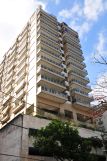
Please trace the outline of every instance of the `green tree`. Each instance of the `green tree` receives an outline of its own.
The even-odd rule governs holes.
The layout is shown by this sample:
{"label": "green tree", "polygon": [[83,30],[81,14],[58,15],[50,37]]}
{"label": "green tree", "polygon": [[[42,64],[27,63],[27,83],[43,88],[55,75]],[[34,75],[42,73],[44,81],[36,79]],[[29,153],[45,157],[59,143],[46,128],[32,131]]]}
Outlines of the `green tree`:
{"label": "green tree", "polygon": [[91,141],[84,139],[79,136],[78,131],[75,127],[74,129],[69,122],[62,122],[58,120],[54,120],[47,126],[44,128],[42,128],[35,133],[33,135],[35,139],[34,143],[34,147],[39,149],[40,154],[43,155],[52,156],[58,161],[58,160],[62,161],[66,159],[69,161],[90,161],[95,161],[95,157],[90,154],[91,148]]}

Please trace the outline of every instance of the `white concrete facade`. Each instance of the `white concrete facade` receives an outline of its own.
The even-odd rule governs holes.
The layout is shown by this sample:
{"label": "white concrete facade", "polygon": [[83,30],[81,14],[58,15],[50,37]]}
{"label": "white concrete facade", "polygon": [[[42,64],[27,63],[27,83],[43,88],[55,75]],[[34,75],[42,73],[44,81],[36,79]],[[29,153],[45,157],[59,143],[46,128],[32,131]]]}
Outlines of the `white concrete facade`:
{"label": "white concrete facade", "polygon": [[4,56],[4,59],[0,65],[0,86],[1,94],[0,92],[1,101],[0,99],[1,121],[3,126],[15,117],[20,113],[24,114],[37,115],[42,115],[49,118],[62,118],[69,119],[90,124],[92,121],[92,117],[90,107],[90,103],[91,99],[88,93],[92,90],[88,85],[89,81],[85,67],[84,58],[79,40],[78,33],[71,29],[67,24],[58,22],[57,18],[43,11],[40,6],[31,17],[22,32],[17,37],[15,42],[11,48],[7,52]]}

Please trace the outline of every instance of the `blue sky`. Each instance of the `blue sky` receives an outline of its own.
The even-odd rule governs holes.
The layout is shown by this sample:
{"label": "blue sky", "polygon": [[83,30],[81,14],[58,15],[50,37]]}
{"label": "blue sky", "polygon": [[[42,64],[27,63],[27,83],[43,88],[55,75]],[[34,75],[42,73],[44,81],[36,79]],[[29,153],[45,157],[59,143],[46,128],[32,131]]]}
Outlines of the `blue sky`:
{"label": "blue sky", "polygon": [[105,72],[107,68],[106,66],[100,65],[94,63],[94,54],[97,58],[101,56],[102,54],[105,58],[107,54],[107,1],[101,0],[74,0],[69,0],[55,1],[57,2],[55,6],[54,3],[55,2],[54,0],[47,6],[47,10],[51,13],[57,16],[60,21],[63,21],[68,22],[66,23],[70,25],[70,27],[79,32],[80,40],[85,59],[85,63],[86,63],[89,76],[91,83],[91,85],[95,84],[97,78],[100,74],[101,73]]}
{"label": "blue sky", "polygon": [[41,4],[46,11],[54,15],[58,18],[59,21],[63,21],[65,22],[72,28],[78,32],[80,37],[80,41],[84,55],[90,80],[91,81],[91,85],[95,84],[95,82],[100,73],[105,72],[106,72],[107,67],[102,65],[100,65],[93,63],[94,59],[93,61],[94,54],[98,59],[101,55],[105,57],[107,56],[107,0],[53,0],[4,0],[0,0],[0,49],[1,53],[0,58],[2,60],[3,53],[6,51],[15,39],[17,35],[18,35],[29,18],[35,10],[37,6],[37,5]]}

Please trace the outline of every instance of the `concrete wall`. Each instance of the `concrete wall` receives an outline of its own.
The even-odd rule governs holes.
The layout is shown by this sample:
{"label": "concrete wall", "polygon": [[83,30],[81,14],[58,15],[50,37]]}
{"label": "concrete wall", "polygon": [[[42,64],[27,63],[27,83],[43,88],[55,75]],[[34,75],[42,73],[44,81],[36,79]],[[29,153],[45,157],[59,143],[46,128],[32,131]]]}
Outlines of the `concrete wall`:
{"label": "concrete wall", "polygon": [[[24,115],[23,118],[23,127],[26,127],[28,128],[28,129],[25,129],[23,128],[22,142],[22,146],[21,155],[24,156],[32,158],[36,158],[38,160],[44,160],[44,157],[36,156],[28,156],[29,141],[29,129],[30,128],[39,129],[42,127],[46,126],[47,124],[48,126],[49,120],[39,118],[30,116],[31,115]],[[27,159],[22,160],[24,161],[28,161]],[[30,161],[31,159],[28,160]]]}
{"label": "concrete wall", "polygon": [[[21,148],[21,144],[22,140],[21,142],[22,136],[22,128],[20,128],[16,126],[15,126],[11,124],[15,124],[21,126],[22,126],[22,121],[23,117],[20,115],[21,116],[16,118],[18,119],[15,119],[9,123],[3,128],[0,131],[0,153],[11,155],[20,156]],[[20,161],[20,157],[9,156],[3,155],[0,154],[0,161]]]}
{"label": "concrete wall", "polygon": [[[0,153],[3,153],[13,155],[21,156],[21,157],[5,156],[0,155],[0,161],[37,161],[42,161],[40,160],[49,161],[54,161],[54,159],[53,158],[37,156],[32,156],[28,154],[28,151],[31,144],[29,136],[29,128],[38,129],[39,129],[42,127],[44,127],[49,124],[50,121],[45,119],[34,117],[27,115],[18,115],[14,120],[9,123],[4,127],[0,130]],[[78,128],[79,132],[82,137],[97,137],[101,138],[100,133],[101,132],[93,131],[88,129],[82,128]],[[102,154],[101,150],[101,148],[99,152],[98,150],[98,154]],[[19,125],[19,127],[15,126],[14,126],[11,124]],[[23,157],[25,158],[22,158]]]}
{"label": "concrete wall", "polygon": [[[34,157],[34,161],[47,160],[51,160],[47,157],[34,156],[30,156],[28,155],[29,145],[29,128],[33,128],[38,129],[44,126],[48,125],[49,121],[45,119],[42,119],[34,117],[27,115],[20,115],[15,118],[9,123],[0,130],[0,161],[32,161]],[[5,154],[6,155],[1,155],[1,154]],[[7,156],[10,155],[12,156]],[[14,126],[15,125],[17,126]],[[17,157],[18,156],[20,157]]]}

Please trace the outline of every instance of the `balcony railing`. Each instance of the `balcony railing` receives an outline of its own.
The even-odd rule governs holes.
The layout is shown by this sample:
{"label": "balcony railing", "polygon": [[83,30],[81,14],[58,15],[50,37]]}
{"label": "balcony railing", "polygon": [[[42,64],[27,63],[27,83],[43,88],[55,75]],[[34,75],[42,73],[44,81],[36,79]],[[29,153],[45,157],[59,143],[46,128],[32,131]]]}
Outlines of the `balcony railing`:
{"label": "balcony railing", "polygon": [[4,110],[3,108],[2,114],[5,116],[6,115],[9,108],[9,106],[7,106]]}
{"label": "balcony railing", "polygon": [[59,85],[63,88],[65,89],[65,83],[63,83],[60,81],[56,79],[49,77],[48,77],[45,75],[40,75],[37,77],[37,81],[38,83],[41,79],[46,80],[53,83],[54,84]]}
{"label": "balcony railing", "polygon": [[37,115],[38,115],[51,119],[58,119],[60,117],[56,114],[53,114],[40,109],[37,109]]}
{"label": "balcony railing", "polygon": [[38,61],[42,59],[47,61],[52,64],[57,66],[58,67],[63,68],[62,64],[60,64],[44,56],[40,56],[37,58],[37,62],[40,62]]}
{"label": "balcony railing", "polygon": [[91,86],[87,85],[84,83],[78,80],[74,79],[73,79],[69,82],[71,85],[72,87],[72,84],[76,84],[80,86],[82,86],[82,88],[84,88],[89,91],[91,91]]}
{"label": "balcony railing", "polygon": [[45,86],[40,86],[39,88],[38,86],[37,93],[37,94],[42,91],[44,91],[51,94],[57,96],[55,97],[60,97],[66,99],[67,101],[67,95],[65,94],[50,88],[48,88]]}
{"label": "balcony railing", "polygon": [[71,93],[76,93],[89,98],[89,97],[88,93],[85,92],[81,90],[75,88],[71,90]]}
{"label": "balcony railing", "polygon": [[25,104],[24,102],[20,102],[19,105],[15,105],[17,106],[13,109],[13,113],[16,113],[20,110],[24,108]]}
{"label": "balcony railing", "polygon": [[89,73],[87,73],[87,70],[83,69],[84,70],[81,69],[76,65],[70,62],[67,66],[69,69],[70,66],[79,72],[79,70],[81,74],[82,72],[84,77],[85,76]]}
{"label": "balcony railing", "polygon": [[47,67],[43,65],[39,65],[37,68],[37,70],[41,69],[45,69],[53,74],[54,74],[63,78],[65,78],[64,74],[60,72],[58,72],[55,70],[51,68]]}
{"label": "balcony railing", "polygon": [[70,71],[69,74],[69,78],[71,74],[72,75],[73,75],[77,77],[81,77],[79,78],[81,79],[88,82],[89,84],[89,78],[88,77],[84,77],[84,75],[80,75],[82,74],[75,72],[77,71]]}
{"label": "balcony railing", "polygon": [[21,69],[20,67],[16,74],[19,75],[20,75],[22,71],[26,69],[27,64],[25,63],[23,63],[21,67]]}
{"label": "balcony railing", "polygon": [[42,47],[38,49],[37,54],[40,52],[44,52],[42,53],[46,52],[45,53],[50,55],[58,59],[59,60],[61,60],[61,54],[57,54],[59,53],[55,54],[57,53],[53,52],[53,50],[45,48],[46,47]]}
{"label": "balcony railing", "polygon": [[16,87],[15,89],[16,93],[21,90],[25,87],[25,80],[22,80]]}
{"label": "balcony railing", "polygon": [[11,116],[7,115],[1,119],[1,122],[4,123],[8,121],[10,117]]}
{"label": "balcony railing", "polygon": [[18,102],[20,98],[21,99],[23,96],[24,98],[25,92],[26,91],[22,90],[16,95],[16,103],[18,98]]}
{"label": "balcony railing", "polygon": [[72,101],[73,104],[81,105],[86,107],[90,107],[90,100],[86,101],[79,99],[76,98],[72,99]]}

